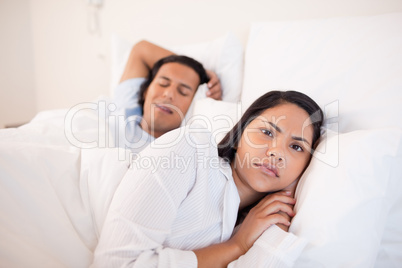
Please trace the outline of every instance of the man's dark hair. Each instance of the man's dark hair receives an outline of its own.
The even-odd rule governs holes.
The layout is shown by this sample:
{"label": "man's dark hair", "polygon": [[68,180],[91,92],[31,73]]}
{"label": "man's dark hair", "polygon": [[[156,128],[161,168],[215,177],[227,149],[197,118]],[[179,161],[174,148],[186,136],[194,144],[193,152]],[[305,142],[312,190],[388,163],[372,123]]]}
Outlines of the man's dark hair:
{"label": "man's dark hair", "polygon": [[162,65],[169,63],[179,63],[187,66],[191,68],[199,75],[200,81],[199,85],[203,84],[209,81],[209,77],[207,75],[206,71],[201,63],[189,57],[181,55],[172,55],[165,57],[156,62],[150,71],[145,81],[141,84],[138,97],[139,97],[138,102],[142,110],[144,105],[146,92],[149,86],[155,77]]}

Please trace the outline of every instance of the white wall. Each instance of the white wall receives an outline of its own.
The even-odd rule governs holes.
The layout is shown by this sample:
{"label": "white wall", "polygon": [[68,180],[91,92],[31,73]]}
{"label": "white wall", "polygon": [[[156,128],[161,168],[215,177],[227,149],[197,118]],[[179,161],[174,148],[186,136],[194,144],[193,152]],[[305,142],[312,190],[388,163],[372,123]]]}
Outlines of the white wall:
{"label": "white wall", "polygon": [[47,109],[65,108],[82,101],[92,100],[105,90],[108,79],[106,60],[97,57],[97,47],[107,41],[88,33],[87,26],[87,6],[85,0],[31,0],[34,60],[36,73],[35,80],[35,86],[37,95],[36,102],[39,111]]}
{"label": "white wall", "polygon": [[32,34],[30,26],[30,4],[29,0],[0,0],[0,129],[6,125],[19,124],[29,121],[36,112],[36,107],[34,81],[33,48],[32,47]]}
{"label": "white wall", "polygon": [[205,40],[210,37],[215,37],[229,30],[235,32],[245,43],[248,33],[249,23],[255,21],[300,19],[379,14],[395,11],[402,11],[402,1],[398,0],[289,0],[282,1],[274,0],[172,0],[168,1],[158,0],[141,1],[123,0],[111,1],[105,0],[103,15],[103,26],[106,34],[113,30],[124,36],[132,36],[133,39],[148,38],[158,41],[172,44]]}
{"label": "white wall", "polygon": [[[90,33],[88,29],[89,9],[85,0],[31,0],[31,25],[25,26],[32,29],[32,55],[34,59],[35,81],[35,95],[32,88],[33,78],[28,79],[30,105],[37,108],[36,111],[69,107],[80,102],[92,100],[98,96],[109,92],[110,64],[110,35],[114,32],[132,41],[146,39],[164,45],[179,45],[211,40],[229,31],[235,32],[245,46],[248,33],[249,23],[253,21],[298,19],[381,14],[389,12],[402,11],[402,0],[288,0],[284,1],[272,0],[193,0],[106,0],[99,11],[100,33]],[[8,16],[6,24],[10,25],[13,32],[18,29],[15,18]],[[17,4],[7,4],[16,10]],[[5,89],[0,83],[2,94]],[[31,31],[28,29],[23,31],[27,34]],[[12,98],[16,98],[13,88]],[[13,0],[0,0],[9,3]],[[5,63],[0,63],[0,67],[4,67]],[[5,101],[1,98],[1,107]],[[10,56],[6,61],[13,61]],[[31,114],[33,109],[28,110]]]}

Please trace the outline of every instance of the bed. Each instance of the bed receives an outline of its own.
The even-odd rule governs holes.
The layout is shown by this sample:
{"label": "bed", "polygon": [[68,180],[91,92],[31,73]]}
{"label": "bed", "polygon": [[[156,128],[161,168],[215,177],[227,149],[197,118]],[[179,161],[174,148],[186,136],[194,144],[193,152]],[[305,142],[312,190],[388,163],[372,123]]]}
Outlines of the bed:
{"label": "bed", "polygon": [[[296,197],[298,201],[295,207],[296,213],[289,231],[308,240],[308,244],[295,263],[294,267],[401,267],[402,261],[402,177],[400,169],[402,162],[402,12],[374,16],[286,21],[256,22],[251,24],[247,44],[244,48],[234,35],[229,33],[217,39],[198,44],[170,47],[173,51],[194,57],[219,75],[224,90],[223,101],[216,101],[202,97],[206,89],[200,87],[185,123],[197,122],[212,131],[216,142],[229,130],[253,100],[265,92],[273,89],[302,91],[315,99],[324,110],[326,118],[324,136],[297,188]],[[31,122],[18,128],[0,130],[0,267],[88,267],[98,240],[100,230],[114,191],[131,160],[130,152],[114,147],[106,122],[111,96],[100,96],[96,101],[77,104],[69,109],[51,110],[39,113]],[[112,39],[112,58],[111,89],[116,85],[132,43],[115,35]]]}

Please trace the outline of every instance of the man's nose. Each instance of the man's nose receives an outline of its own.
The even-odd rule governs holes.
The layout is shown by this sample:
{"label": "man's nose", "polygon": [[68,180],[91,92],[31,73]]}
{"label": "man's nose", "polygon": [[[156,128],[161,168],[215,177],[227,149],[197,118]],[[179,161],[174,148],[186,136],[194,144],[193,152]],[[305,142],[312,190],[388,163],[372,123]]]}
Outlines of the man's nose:
{"label": "man's nose", "polygon": [[173,100],[175,95],[175,88],[172,86],[168,86],[170,87],[166,87],[164,90],[163,95],[166,99],[167,98],[171,100]]}

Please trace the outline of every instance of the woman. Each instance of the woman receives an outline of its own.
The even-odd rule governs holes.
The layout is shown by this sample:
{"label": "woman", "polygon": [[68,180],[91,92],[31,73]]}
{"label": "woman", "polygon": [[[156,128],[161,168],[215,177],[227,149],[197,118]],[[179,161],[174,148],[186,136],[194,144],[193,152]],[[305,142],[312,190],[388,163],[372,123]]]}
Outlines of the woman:
{"label": "woman", "polygon": [[[290,224],[289,219],[294,216],[293,207],[295,201],[292,196],[298,181],[309,162],[313,151],[319,139],[323,115],[318,105],[306,95],[292,91],[283,92],[272,91],[256,100],[216,148],[208,146],[212,136],[204,132],[196,133],[188,131],[179,142],[175,130],[159,138],[172,143],[171,148],[161,149],[151,145],[143,151],[125,175],[115,194],[104,225],[98,246],[95,252],[94,267],[114,267],[129,266],[138,267],[221,267],[243,265],[273,266],[290,264],[297,257],[304,245],[298,238],[286,231]],[[241,216],[250,206],[254,206],[242,221]]]}

